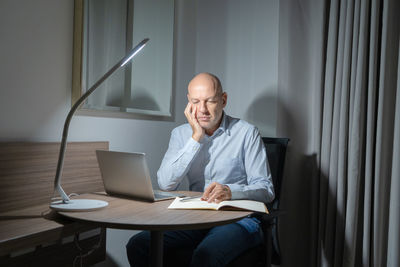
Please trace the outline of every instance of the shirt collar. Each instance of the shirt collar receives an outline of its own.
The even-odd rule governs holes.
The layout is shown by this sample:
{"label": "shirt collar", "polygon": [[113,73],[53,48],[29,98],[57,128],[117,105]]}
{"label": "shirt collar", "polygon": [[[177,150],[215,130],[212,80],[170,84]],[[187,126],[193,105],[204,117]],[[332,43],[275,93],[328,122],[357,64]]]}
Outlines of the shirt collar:
{"label": "shirt collar", "polygon": [[229,119],[227,115],[226,115],[224,111],[222,117],[222,118],[219,128],[215,131],[217,132],[221,131],[225,132],[228,136],[230,136],[229,123]]}

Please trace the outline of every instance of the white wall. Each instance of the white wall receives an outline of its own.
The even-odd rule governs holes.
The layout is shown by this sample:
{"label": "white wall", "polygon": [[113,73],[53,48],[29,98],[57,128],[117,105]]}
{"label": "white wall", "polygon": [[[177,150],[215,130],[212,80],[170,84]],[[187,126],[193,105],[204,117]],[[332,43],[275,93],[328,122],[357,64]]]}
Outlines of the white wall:
{"label": "white wall", "polygon": [[224,89],[228,94],[228,104],[226,108],[227,113],[233,116],[245,119],[257,126],[263,136],[276,136],[276,120],[278,76],[279,4],[279,0],[253,0],[249,1],[237,0],[202,0],[197,2],[197,9],[196,72],[213,72],[221,79]]}
{"label": "white wall", "polygon": [[[219,76],[229,95],[227,112],[235,116],[242,117],[256,124],[264,135],[275,135],[275,124],[277,79],[278,21],[278,0],[260,1],[221,0],[217,1],[204,0],[198,1],[176,0],[176,32],[174,66],[173,119],[169,121],[144,120],[75,116],[71,122],[69,141],[84,141],[109,140],[111,150],[128,151],[140,151],[147,152],[150,172],[154,178],[168,143],[170,132],[176,125],[185,122],[183,111],[186,104],[186,85],[195,73],[203,71],[213,72]],[[73,0],[1,0],[0,8],[0,141],[60,141],[63,124],[70,107],[72,71]],[[128,266],[124,247],[132,232],[117,230],[109,230],[107,238],[108,261],[100,266]]]}

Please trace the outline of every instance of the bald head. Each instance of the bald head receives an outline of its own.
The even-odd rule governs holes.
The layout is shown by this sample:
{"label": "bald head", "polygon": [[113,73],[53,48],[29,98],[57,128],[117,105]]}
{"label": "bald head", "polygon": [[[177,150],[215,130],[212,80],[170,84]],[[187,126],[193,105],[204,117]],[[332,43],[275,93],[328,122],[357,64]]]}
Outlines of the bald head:
{"label": "bald head", "polygon": [[205,131],[208,135],[212,135],[214,131],[218,128],[221,122],[224,108],[227,102],[227,94],[222,91],[222,87],[219,79],[215,75],[208,73],[200,73],[191,80],[188,86],[188,106],[187,108],[191,114],[195,114],[195,119]]}
{"label": "bald head", "polygon": [[188,86],[188,90],[190,90],[190,88],[201,86],[214,88],[216,95],[222,95],[223,92],[221,83],[218,77],[210,73],[203,72],[205,73],[200,73],[195,76],[190,82]]}

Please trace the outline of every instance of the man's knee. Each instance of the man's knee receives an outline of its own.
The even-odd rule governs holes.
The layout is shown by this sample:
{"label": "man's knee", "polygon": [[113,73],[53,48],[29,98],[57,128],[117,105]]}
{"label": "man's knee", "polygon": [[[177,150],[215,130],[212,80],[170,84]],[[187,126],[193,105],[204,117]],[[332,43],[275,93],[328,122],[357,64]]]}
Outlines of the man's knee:
{"label": "man's knee", "polygon": [[131,253],[139,252],[143,252],[147,250],[149,246],[149,240],[148,233],[146,232],[141,232],[131,237],[126,246],[127,251],[128,253],[133,252]]}
{"label": "man's knee", "polygon": [[126,246],[127,256],[128,256],[128,260],[131,266],[148,266],[147,259],[148,259],[149,249],[149,245],[150,239],[148,231],[144,231],[131,237]]}

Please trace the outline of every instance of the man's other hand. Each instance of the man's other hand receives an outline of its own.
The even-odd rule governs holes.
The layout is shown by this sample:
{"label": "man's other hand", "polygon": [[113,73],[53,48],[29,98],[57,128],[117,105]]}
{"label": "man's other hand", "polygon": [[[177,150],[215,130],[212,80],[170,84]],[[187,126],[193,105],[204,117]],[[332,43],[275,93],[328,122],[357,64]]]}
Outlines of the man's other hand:
{"label": "man's other hand", "polygon": [[229,186],[218,183],[216,182],[212,182],[206,189],[202,196],[201,200],[205,200],[210,203],[212,202],[219,203],[225,200],[230,200],[232,196],[231,190],[230,190]]}
{"label": "man's other hand", "polygon": [[197,119],[196,114],[196,108],[193,104],[189,102],[186,107],[184,113],[193,131],[192,138],[198,142],[203,138],[205,134],[205,130],[202,128]]}

